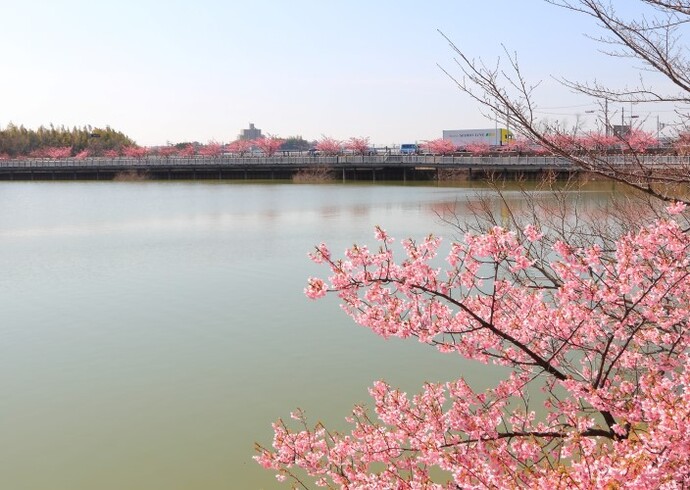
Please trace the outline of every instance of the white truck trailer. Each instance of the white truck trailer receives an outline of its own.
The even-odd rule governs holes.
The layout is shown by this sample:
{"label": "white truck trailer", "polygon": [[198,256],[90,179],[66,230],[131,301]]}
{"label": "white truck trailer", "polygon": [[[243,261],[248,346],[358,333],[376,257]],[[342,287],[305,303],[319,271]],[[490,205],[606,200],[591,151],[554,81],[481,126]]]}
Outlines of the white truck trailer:
{"label": "white truck trailer", "polygon": [[475,129],[453,130],[443,130],[443,140],[449,140],[458,147],[463,147],[469,144],[487,144],[491,146],[502,146],[508,144],[513,137],[512,133],[508,130],[504,128],[490,128],[488,129]]}

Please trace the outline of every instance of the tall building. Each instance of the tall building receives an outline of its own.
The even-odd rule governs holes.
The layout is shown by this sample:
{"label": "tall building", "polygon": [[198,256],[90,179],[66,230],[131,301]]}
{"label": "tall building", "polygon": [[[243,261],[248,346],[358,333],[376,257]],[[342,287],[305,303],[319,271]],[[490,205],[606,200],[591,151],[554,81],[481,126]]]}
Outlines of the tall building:
{"label": "tall building", "polygon": [[249,129],[243,129],[238,137],[239,140],[253,140],[263,138],[263,136],[260,129],[256,128],[253,123],[249,123]]}
{"label": "tall building", "polygon": [[613,136],[620,138],[625,138],[630,135],[631,130],[631,126],[629,125],[613,125],[612,128]]}

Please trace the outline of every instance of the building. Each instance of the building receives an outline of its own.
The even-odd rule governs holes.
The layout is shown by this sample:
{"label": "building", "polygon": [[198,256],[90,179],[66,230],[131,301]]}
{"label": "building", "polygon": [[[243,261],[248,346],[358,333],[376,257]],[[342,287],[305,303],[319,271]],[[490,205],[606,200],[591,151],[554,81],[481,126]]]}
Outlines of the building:
{"label": "building", "polygon": [[612,129],[613,136],[620,138],[624,138],[628,137],[631,131],[631,126],[629,125],[614,125],[613,124]]}
{"label": "building", "polygon": [[249,123],[249,129],[245,129],[241,130],[241,132],[238,137],[239,140],[253,140],[263,138],[263,136],[260,129],[256,128],[253,123]]}

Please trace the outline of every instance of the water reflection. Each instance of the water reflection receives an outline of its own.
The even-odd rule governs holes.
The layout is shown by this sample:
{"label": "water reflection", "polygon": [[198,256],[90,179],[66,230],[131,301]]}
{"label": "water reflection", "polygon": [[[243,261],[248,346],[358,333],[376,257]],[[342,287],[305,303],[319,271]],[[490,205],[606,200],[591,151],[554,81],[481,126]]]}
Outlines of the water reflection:
{"label": "water reflection", "polygon": [[[417,391],[423,381],[443,381],[462,374],[477,385],[490,385],[497,370],[437,354],[424,345],[396,340],[385,341],[352,324],[333,301],[309,302],[302,293],[306,277],[324,272],[305,258],[312,246],[324,240],[337,252],[356,242],[373,243],[373,225],[381,224],[396,238],[448,233],[448,226],[437,217],[449,209],[462,217],[475,193],[475,187],[223,184],[146,182],[142,183],[6,183],[0,184],[0,383],[4,396],[0,398],[0,487],[7,488],[66,490],[99,489],[278,488],[272,476],[250,461],[254,440],[271,441],[270,422],[298,407],[338,428],[354,402],[367,400],[366,388],[379,377],[410,392]],[[595,189],[592,200],[603,193]]]}

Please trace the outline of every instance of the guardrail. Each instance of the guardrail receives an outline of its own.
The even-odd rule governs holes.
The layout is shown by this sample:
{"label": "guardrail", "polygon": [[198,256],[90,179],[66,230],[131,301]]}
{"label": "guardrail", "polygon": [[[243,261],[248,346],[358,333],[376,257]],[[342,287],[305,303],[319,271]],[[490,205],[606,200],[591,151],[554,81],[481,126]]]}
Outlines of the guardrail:
{"label": "guardrail", "polygon": [[500,157],[478,156],[469,157],[439,156],[406,156],[400,155],[384,156],[375,155],[371,156],[283,156],[261,157],[151,157],[139,158],[117,157],[97,157],[78,159],[74,158],[58,159],[22,159],[0,160],[0,167],[29,168],[41,168],[74,167],[78,168],[101,167],[134,167],[185,166],[229,166],[266,165],[289,166],[370,165],[385,166],[389,165],[428,166],[475,166],[492,165],[509,166],[513,165],[546,166],[570,166],[569,161],[555,157],[518,157],[512,156]]}
{"label": "guardrail", "polygon": [[[210,157],[148,157],[140,158],[118,157],[95,157],[80,159],[73,158],[61,159],[22,159],[0,160],[0,169],[52,169],[63,168],[85,169],[92,168],[141,169],[163,167],[207,167],[293,167],[329,166],[346,167],[420,167],[453,168],[528,167],[538,169],[560,168],[565,169],[574,168],[572,163],[562,157],[508,156],[462,156],[398,155],[372,155],[370,156],[305,156],[239,157],[230,156]],[[650,156],[642,156],[642,161],[657,166],[690,166],[690,156]],[[602,157],[603,161],[612,165],[626,165],[632,163],[630,157],[617,155]]]}

